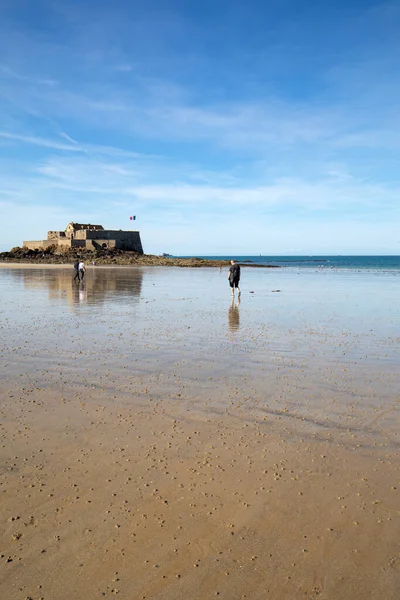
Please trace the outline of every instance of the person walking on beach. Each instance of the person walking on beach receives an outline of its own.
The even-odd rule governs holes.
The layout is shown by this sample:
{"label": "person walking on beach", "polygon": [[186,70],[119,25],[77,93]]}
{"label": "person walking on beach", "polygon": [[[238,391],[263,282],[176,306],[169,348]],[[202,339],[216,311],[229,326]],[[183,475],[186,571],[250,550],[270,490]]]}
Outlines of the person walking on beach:
{"label": "person walking on beach", "polygon": [[85,274],[86,269],[85,265],[83,261],[79,262],[79,271],[81,279],[82,283],[83,282]]}
{"label": "person walking on beach", "polygon": [[80,281],[79,272],[79,259],[77,258],[74,263],[73,267],[75,271],[75,273],[74,282],[77,278],[79,282]]}
{"label": "person walking on beach", "polygon": [[234,260],[230,260],[231,264],[229,268],[229,271],[228,278],[231,289],[232,296],[234,296],[234,293],[235,287],[238,291],[238,296],[239,298],[241,294],[239,286],[240,276],[240,267]]}

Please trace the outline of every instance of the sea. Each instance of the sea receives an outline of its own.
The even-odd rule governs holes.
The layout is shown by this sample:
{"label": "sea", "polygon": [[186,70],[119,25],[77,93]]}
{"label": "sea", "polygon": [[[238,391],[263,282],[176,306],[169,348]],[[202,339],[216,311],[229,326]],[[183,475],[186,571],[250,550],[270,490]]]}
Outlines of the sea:
{"label": "sea", "polygon": [[265,255],[247,256],[238,255],[234,256],[210,256],[202,255],[198,258],[221,260],[229,260],[234,259],[239,263],[245,265],[271,266],[289,269],[297,269],[304,268],[313,269],[317,268],[322,269],[332,269],[364,271],[366,270],[375,271],[400,271],[400,255],[362,256],[337,255],[329,256],[310,255],[306,256],[269,256]]}

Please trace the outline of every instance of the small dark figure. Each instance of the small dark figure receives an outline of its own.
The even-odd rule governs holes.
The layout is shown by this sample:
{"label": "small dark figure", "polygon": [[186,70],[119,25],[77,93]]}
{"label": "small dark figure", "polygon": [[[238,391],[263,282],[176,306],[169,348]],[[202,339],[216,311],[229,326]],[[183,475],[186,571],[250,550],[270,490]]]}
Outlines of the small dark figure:
{"label": "small dark figure", "polygon": [[77,278],[79,282],[80,281],[79,272],[79,259],[75,260],[73,267],[75,271],[75,273],[74,282]]}
{"label": "small dark figure", "polygon": [[230,286],[232,290],[232,296],[234,296],[234,293],[235,287],[238,291],[238,296],[239,298],[241,293],[240,290],[239,286],[240,276],[240,265],[236,264],[234,260],[231,260],[231,265],[229,268],[229,273],[228,278]]}

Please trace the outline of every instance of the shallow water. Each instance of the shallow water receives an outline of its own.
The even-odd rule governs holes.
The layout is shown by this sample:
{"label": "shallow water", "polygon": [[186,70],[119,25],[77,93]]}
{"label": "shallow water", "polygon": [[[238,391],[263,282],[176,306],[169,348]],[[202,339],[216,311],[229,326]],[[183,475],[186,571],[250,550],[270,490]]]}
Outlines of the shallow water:
{"label": "shallow water", "polygon": [[400,388],[397,372],[400,360],[400,306],[397,301],[399,280],[396,274],[310,270],[294,271],[242,268],[242,296],[232,304],[226,271],[215,269],[143,268],[88,268],[85,283],[74,283],[72,268],[9,268],[0,270],[0,303],[2,379],[4,389],[10,389],[18,380],[22,387],[50,389],[62,394],[69,390],[116,397],[127,403],[151,401],[165,406],[165,410],[190,409],[208,416],[226,410],[242,419],[261,419],[277,414],[296,431],[320,432],[328,429],[344,436],[350,431],[381,438],[396,445],[399,422]]}
{"label": "shallow water", "polygon": [[322,269],[358,270],[385,271],[390,271],[400,273],[400,255],[374,255],[376,256],[360,255],[353,256],[349,255],[324,255],[320,256],[316,255],[296,256],[269,256],[257,255],[255,256],[204,256],[204,258],[230,260],[232,258],[241,263],[249,263],[267,265],[279,266],[291,269],[300,269],[316,267]]}

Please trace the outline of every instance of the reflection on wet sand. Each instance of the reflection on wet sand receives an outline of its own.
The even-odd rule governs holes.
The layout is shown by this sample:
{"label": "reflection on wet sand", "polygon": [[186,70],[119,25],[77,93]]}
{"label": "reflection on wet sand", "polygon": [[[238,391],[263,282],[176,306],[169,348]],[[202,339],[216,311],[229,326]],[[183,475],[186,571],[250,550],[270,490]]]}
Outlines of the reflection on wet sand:
{"label": "reflection on wet sand", "polygon": [[12,276],[23,280],[24,287],[28,289],[48,288],[49,299],[54,300],[61,298],[66,299],[70,306],[75,306],[81,304],[100,304],[119,296],[139,297],[141,293],[143,276],[143,271],[131,269],[99,269],[93,268],[87,271],[83,282],[74,281],[74,273],[72,269],[58,270],[11,270]]}
{"label": "reflection on wet sand", "polygon": [[239,297],[236,304],[233,297],[228,311],[228,323],[230,331],[235,332],[239,330],[240,324],[240,315],[239,311],[240,299]]}

